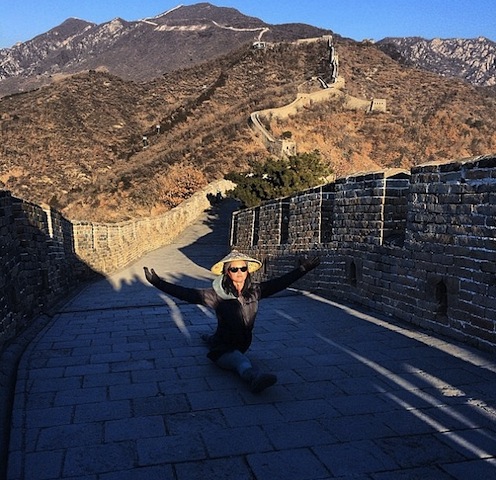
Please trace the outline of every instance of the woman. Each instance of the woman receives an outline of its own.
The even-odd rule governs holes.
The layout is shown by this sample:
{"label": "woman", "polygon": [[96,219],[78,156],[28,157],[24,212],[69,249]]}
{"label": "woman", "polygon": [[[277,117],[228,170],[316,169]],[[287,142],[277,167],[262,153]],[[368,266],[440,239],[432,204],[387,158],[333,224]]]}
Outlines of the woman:
{"label": "woman", "polygon": [[221,368],[237,372],[241,378],[247,382],[252,392],[257,393],[276,383],[277,378],[274,374],[261,373],[253,365],[245,354],[252,342],[252,334],[259,301],[284,289],[320,264],[320,260],[317,256],[310,259],[299,259],[299,267],[280,277],[259,283],[252,282],[251,275],[263,265],[260,261],[234,250],[213,266],[210,270],[217,275],[210,288],[187,288],[167,282],[159,277],[153,269],[144,268],[146,279],[159,290],[189,303],[204,305],[214,310],[217,317],[217,329],[213,335],[202,335],[209,348],[208,357]]}

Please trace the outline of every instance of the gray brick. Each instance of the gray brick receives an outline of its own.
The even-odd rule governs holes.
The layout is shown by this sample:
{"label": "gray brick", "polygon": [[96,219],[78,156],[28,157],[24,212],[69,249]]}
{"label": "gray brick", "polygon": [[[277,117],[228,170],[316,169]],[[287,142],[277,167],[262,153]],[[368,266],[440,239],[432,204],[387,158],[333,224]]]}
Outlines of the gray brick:
{"label": "gray brick", "polygon": [[261,427],[257,426],[253,427],[223,428],[215,428],[205,429],[201,434],[204,440],[208,453],[210,457],[230,457],[263,452],[270,451],[274,449],[267,435]]}
{"label": "gray brick", "polygon": [[130,360],[131,356],[130,352],[111,352],[109,353],[104,353],[94,354],[90,356],[90,360],[88,360],[92,363],[98,364],[105,363],[103,364],[110,363],[125,362]]}
{"label": "gray brick", "polygon": [[[158,465],[160,466],[135,468],[123,471],[118,471],[100,475],[98,480],[144,480],[142,479],[151,480],[175,480],[172,465]],[[191,479],[197,477],[190,477]]]}
{"label": "gray brick", "polygon": [[153,382],[140,383],[121,385],[113,385],[109,387],[109,396],[111,400],[133,399],[140,397],[152,397],[157,395],[159,391],[157,383]]}
{"label": "gray brick", "polygon": [[25,458],[25,473],[23,478],[30,479],[45,480],[57,478],[60,478],[64,453],[63,449],[57,451],[38,453],[28,453]]}
{"label": "gray brick", "polygon": [[346,476],[352,477],[354,475],[399,469],[399,466],[392,457],[383,451],[372,442],[368,441],[356,441],[358,442],[339,443],[323,446],[317,446],[312,449],[318,457],[327,467],[335,477]]}
{"label": "gray brick", "polygon": [[116,419],[129,418],[132,416],[131,411],[131,403],[129,400],[109,401],[105,400],[100,402],[78,404],[75,408],[74,423],[80,423],[99,422],[107,420],[112,420]]}
{"label": "gray brick", "polygon": [[334,417],[337,415],[336,411],[332,406],[332,402],[324,399],[315,399],[313,400],[301,401],[287,400],[283,402],[279,402],[275,405],[277,409],[285,419],[285,422],[296,422],[298,421]]}
{"label": "gray brick", "polygon": [[59,378],[47,378],[43,379],[39,378],[34,381],[31,386],[31,392],[54,392],[64,390],[77,389],[81,387],[82,377],[76,376],[71,377]]}
{"label": "gray brick", "polygon": [[283,417],[275,407],[269,404],[262,404],[258,405],[253,405],[239,406],[224,408],[223,412],[229,424],[234,427],[263,425],[271,423],[275,423],[283,421]]}
{"label": "gray brick", "polygon": [[165,436],[164,435],[166,434],[163,416],[147,416],[143,417],[130,418],[105,422],[105,442],[116,442],[124,440],[132,440]]}
{"label": "gray brick", "polygon": [[170,415],[181,412],[190,412],[190,406],[185,394],[172,394],[170,395],[163,395],[158,397],[133,399],[133,410],[137,416],[156,415]]}
{"label": "gray brick", "polygon": [[130,361],[114,362],[111,363],[111,369],[113,372],[136,371],[150,369],[154,369],[155,365],[154,365],[153,361],[147,360],[128,360]]}
{"label": "gray brick", "polygon": [[[466,476],[456,476],[454,477],[442,471],[440,466],[431,466],[433,467],[428,467],[396,470],[388,472],[378,473],[374,474],[374,480],[409,480],[413,479],[432,480],[452,480],[455,478],[459,479],[470,478],[470,475]],[[473,477],[476,478],[484,478],[484,476],[479,477]],[[356,479],[360,477],[352,477]]]}
{"label": "gray brick", "polygon": [[105,387],[96,387],[92,388],[84,388],[60,391],[56,393],[54,403],[55,406],[71,405],[75,405],[87,403],[93,403],[100,402],[106,399],[107,395]]}
{"label": "gray brick", "polygon": [[8,462],[6,466],[7,468],[7,478],[15,480],[22,478],[25,461],[25,456],[24,452],[16,451],[10,451],[8,458]]}
{"label": "gray brick", "polygon": [[85,375],[103,373],[107,373],[110,369],[108,364],[88,364],[75,366],[71,366],[67,367],[65,375],[68,376]]}
{"label": "gray brick", "polygon": [[131,378],[128,372],[116,373],[109,373],[106,371],[102,373],[86,374],[83,379],[83,386],[84,388],[104,386],[114,385],[131,384]]}
{"label": "gray brick", "polygon": [[145,369],[135,370],[131,371],[131,378],[133,383],[146,382],[157,382],[166,380],[172,382],[180,378],[177,374],[176,369],[172,368],[155,368],[153,369]]}
{"label": "gray brick", "polygon": [[448,447],[435,436],[430,434],[424,435],[377,439],[373,442],[402,468],[408,468],[419,467],[423,465],[428,465],[458,462],[467,458],[454,449]]}
{"label": "gray brick", "polygon": [[247,460],[254,473],[257,480],[311,480],[331,478],[331,476],[326,468],[309,449],[296,449],[292,450],[288,450],[248,455]]}
{"label": "gray brick", "polygon": [[28,413],[28,421],[30,426],[37,427],[45,427],[71,424],[74,408],[73,406],[64,406],[62,407],[58,407],[30,410]]}
{"label": "gray brick", "polygon": [[276,450],[282,450],[306,447],[310,445],[323,445],[336,442],[336,435],[316,421],[311,420],[295,422],[270,424],[262,426],[264,431],[274,446]]}
{"label": "gray brick", "polygon": [[[47,363],[47,367],[48,367],[52,370],[52,374],[57,370],[53,367],[68,367],[73,366],[86,365],[89,361],[90,355],[74,355],[69,357],[58,357],[50,358]],[[65,368],[61,368],[65,372]]]}
{"label": "gray brick", "polygon": [[237,457],[233,458],[213,459],[203,460],[199,462],[193,462],[181,463],[176,466],[177,480],[209,479],[226,480],[253,480],[253,475],[250,468],[248,468],[245,461],[242,458]]}
{"label": "gray brick", "polygon": [[206,458],[205,448],[201,439],[192,432],[191,434],[181,435],[172,435],[150,439],[138,439],[137,443],[138,461],[140,466],[174,463],[201,460]]}
{"label": "gray brick", "polygon": [[[240,395],[237,390],[232,388],[224,390],[222,390],[188,392],[187,397],[193,409],[199,410],[228,407],[239,405],[240,401]],[[246,389],[246,386],[238,379],[234,377],[231,379],[234,387],[241,389]],[[228,375],[228,372],[222,372]]]}
{"label": "gray brick", "polygon": [[51,367],[41,368],[34,368],[30,369],[29,374],[29,379],[43,379],[58,378],[62,378],[65,374],[65,370],[63,367],[55,368]]}
{"label": "gray brick", "polygon": [[133,443],[129,442],[120,442],[122,443],[103,444],[85,447],[69,448],[66,454],[63,469],[64,478],[68,477],[83,476],[113,472],[116,470],[129,470],[135,466],[135,448]]}
{"label": "gray brick", "polygon": [[492,459],[477,460],[445,464],[440,465],[441,468],[454,478],[459,479],[477,478],[478,479],[489,479],[495,476],[496,468],[496,458],[490,458]]}
{"label": "gray brick", "polygon": [[49,450],[66,449],[72,447],[98,444],[104,432],[102,426],[97,424],[77,424],[63,425],[45,428],[40,429],[37,445],[37,450]]}

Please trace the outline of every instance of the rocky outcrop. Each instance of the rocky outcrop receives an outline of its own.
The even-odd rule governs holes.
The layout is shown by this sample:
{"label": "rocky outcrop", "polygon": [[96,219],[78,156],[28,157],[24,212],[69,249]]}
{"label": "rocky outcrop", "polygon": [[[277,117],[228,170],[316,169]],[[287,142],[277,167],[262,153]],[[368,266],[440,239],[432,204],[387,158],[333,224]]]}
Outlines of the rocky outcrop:
{"label": "rocky outcrop", "polygon": [[496,43],[486,38],[466,39],[455,38],[451,39],[443,39],[437,38],[430,40],[417,37],[407,38],[386,38],[376,43],[380,49],[396,60],[406,65],[420,68],[444,76],[461,78],[476,86],[496,86]]}

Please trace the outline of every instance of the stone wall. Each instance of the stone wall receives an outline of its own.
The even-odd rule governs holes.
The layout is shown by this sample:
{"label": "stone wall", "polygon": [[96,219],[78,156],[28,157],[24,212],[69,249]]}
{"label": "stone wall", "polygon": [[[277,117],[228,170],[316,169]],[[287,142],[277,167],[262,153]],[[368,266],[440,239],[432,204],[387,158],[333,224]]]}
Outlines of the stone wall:
{"label": "stone wall", "polygon": [[228,181],[220,180],[209,185],[204,189],[165,214],[160,216],[128,221],[114,224],[73,222],[74,242],[74,248],[79,258],[86,264],[96,271],[102,273],[108,273],[116,270],[139,258],[144,254],[169,243],[181,233],[185,227],[194,222],[202,212],[209,208],[213,199],[223,195],[228,190],[234,188],[234,184]]}
{"label": "stone wall", "polygon": [[138,259],[144,254],[169,243],[178,235],[215,201],[234,185],[227,181],[219,181],[211,184],[174,209],[161,216],[113,224],[95,224],[69,221],[56,211],[33,204],[11,196],[10,192],[0,191],[0,250],[1,254],[0,275],[0,351],[6,342],[20,333],[39,315],[48,311],[59,301],[84,282],[115,271]]}
{"label": "stone wall", "polygon": [[11,196],[9,192],[0,191],[0,247],[1,251],[0,278],[0,349],[6,340],[14,336],[29,324],[30,320],[68,293],[75,283],[91,276],[92,272],[78,260],[72,247],[73,240],[71,224],[56,212],[44,209],[39,206]]}
{"label": "stone wall", "polygon": [[[496,156],[484,156],[441,164],[428,164],[415,167],[411,171],[391,170],[342,178],[333,183],[251,209],[236,212],[233,219],[232,246],[265,260],[265,267],[260,274],[260,279],[278,275],[293,267],[298,256],[317,253],[322,259],[321,266],[298,282],[300,288],[316,291],[327,297],[360,304],[416,325],[431,329],[486,349],[494,349],[496,345]],[[254,218],[260,219],[251,232],[241,230]],[[280,214],[283,205],[289,203],[289,214],[287,218]],[[264,242],[260,242],[260,232],[264,232]]]}

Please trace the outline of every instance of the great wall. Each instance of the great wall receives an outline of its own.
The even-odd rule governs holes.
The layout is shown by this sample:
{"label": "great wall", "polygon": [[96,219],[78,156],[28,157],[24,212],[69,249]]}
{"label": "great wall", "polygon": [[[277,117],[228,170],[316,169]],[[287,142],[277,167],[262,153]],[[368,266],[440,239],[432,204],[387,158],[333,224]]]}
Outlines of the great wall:
{"label": "great wall", "polygon": [[86,282],[117,270],[140,258],[144,254],[169,243],[233,186],[232,182],[221,180],[209,185],[172,210],[160,216],[109,224],[69,221],[55,210],[34,204],[12,196],[8,191],[0,191],[0,248],[2,260],[0,268],[0,348],[32,324],[40,316],[47,315],[55,304]]}
{"label": "great wall", "polygon": [[[496,346],[496,172],[496,160],[494,155],[444,164],[420,165],[410,172],[393,170],[350,176],[294,196],[267,203],[260,207],[238,212],[233,217],[231,245],[264,259],[264,278],[281,274],[294,263],[295,256],[305,253],[317,253],[325,259],[325,266],[302,282],[310,290],[316,290],[327,296],[378,310],[408,323],[428,328],[490,350]],[[299,93],[293,102],[283,107],[253,112],[249,122],[272,154],[283,156],[295,155],[297,148],[293,141],[273,137],[264,125],[275,118],[288,118],[304,106],[339,96],[343,101],[344,108],[386,112],[386,101],[382,99],[365,100],[350,96],[341,91],[345,80],[338,75],[338,64],[332,40],[328,37],[329,62],[332,80],[329,85],[324,79],[315,78],[324,89],[311,93]]]}
{"label": "great wall", "polygon": [[[341,301],[380,311],[397,319],[450,336],[484,349],[493,350],[496,346],[496,155],[488,155],[441,164],[435,163],[414,167],[411,171],[389,170],[351,176],[287,197],[268,202],[258,207],[236,211],[232,217],[231,245],[262,259],[265,263],[260,279],[282,273],[294,265],[297,256],[317,253],[322,259],[321,266],[301,281],[299,287]],[[0,231],[2,259],[0,274],[0,347],[84,281],[112,272],[136,260],[145,253],[170,242],[203,211],[234,185],[220,180],[161,217],[111,224],[72,223],[53,210],[35,205],[13,197],[7,192],[0,192]]]}
{"label": "great wall", "polygon": [[[411,171],[387,170],[346,177],[295,195],[266,203],[259,207],[237,211],[232,218],[231,245],[264,260],[263,278],[284,272],[302,254],[316,253],[322,257],[321,267],[301,281],[300,286],[328,297],[374,309],[411,324],[434,330],[484,349],[495,350],[496,340],[496,156],[488,155],[441,164],[427,164],[414,167]],[[95,224],[69,221],[56,211],[15,198],[8,191],[0,191],[0,244],[2,259],[0,267],[0,349],[84,282],[119,269],[138,259],[144,254],[169,243],[217,199],[234,186],[229,182],[219,180],[163,216],[113,224]],[[293,103],[280,109],[252,113],[251,120],[269,148],[291,155],[295,147],[291,142],[273,138],[260,121],[260,115],[285,115],[295,112],[301,105],[341,94],[339,76],[334,87],[298,97]],[[374,101],[347,98],[351,108],[373,109]],[[385,110],[385,102],[378,101],[375,108]]]}
{"label": "great wall", "polygon": [[[311,83],[319,85],[319,89],[310,93],[298,92],[296,98],[289,104],[279,107],[252,112],[249,119],[249,124],[271,154],[281,157],[287,157],[297,154],[297,147],[294,141],[287,139],[276,139],[264,125],[264,119],[269,125],[272,119],[285,119],[292,115],[297,115],[298,111],[312,104],[329,101],[332,97],[341,99],[343,108],[350,110],[363,110],[367,112],[387,112],[387,103],[385,99],[378,99],[374,98],[369,100],[352,96],[342,91],[345,85],[345,79],[339,75],[339,63],[332,37],[327,35],[326,36],[301,40],[296,43],[321,42],[327,44],[328,56],[328,72],[325,72],[324,76],[314,77],[299,87],[307,86]],[[270,47],[266,42],[254,42],[254,48],[261,50]]]}
{"label": "great wall", "polygon": [[493,352],[496,344],[496,156],[489,155],[441,164],[436,163],[417,166],[410,171],[389,170],[351,176],[289,197],[268,202],[258,207],[235,212],[232,224],[231,245],[263,260],[264,268],[261,278],[279,275],[295,265],[296,256],[318,254],[322,259],[322,265],[301,281],[299,287],[344,302],[348,302],[381,312],[402,321],[438,332]]}

